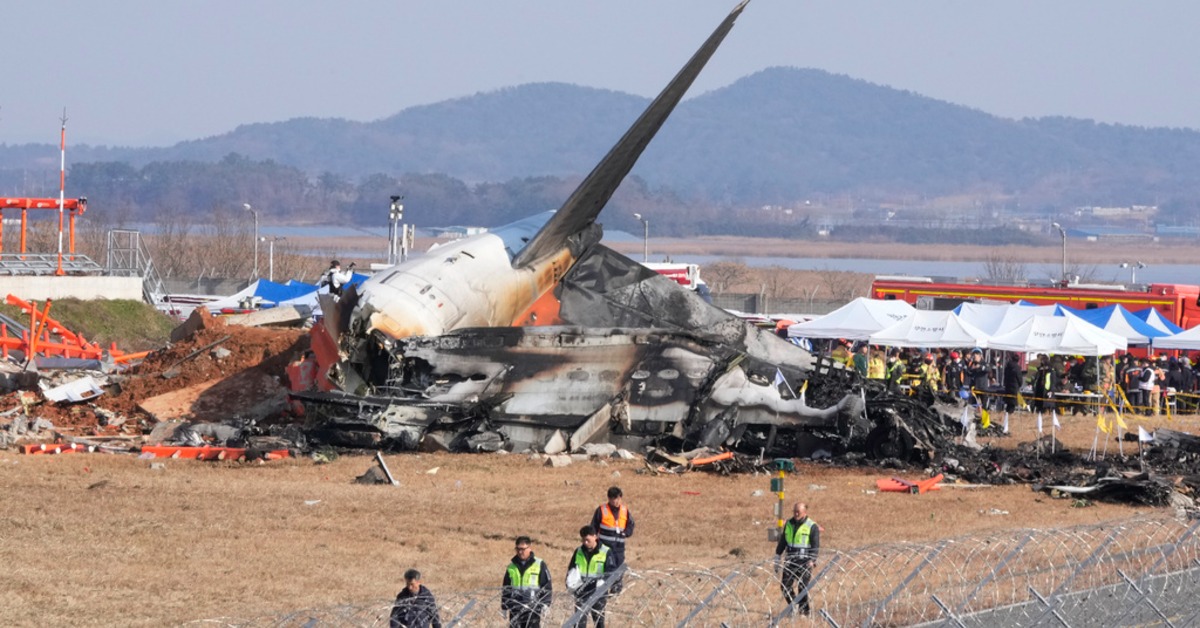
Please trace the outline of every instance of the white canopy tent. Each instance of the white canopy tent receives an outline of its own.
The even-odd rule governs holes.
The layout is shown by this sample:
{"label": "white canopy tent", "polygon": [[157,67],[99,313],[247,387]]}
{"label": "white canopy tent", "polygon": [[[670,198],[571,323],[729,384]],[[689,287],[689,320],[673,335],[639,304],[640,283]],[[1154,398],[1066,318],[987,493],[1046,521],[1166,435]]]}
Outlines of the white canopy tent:
{"label": "white canopy tent", "polygon": [[1157,337],[1152,340],[1152,345],[1154,349],[1171,349],[1194,350],[1200,350],[1200,325],[1182,332],[1169,336]]}
{"label": "white canopy tent", "polygon": [[952,311],[936,311],[916,310],[907,318],[870,336],[869,343],[895,347],[951,348],[972,347],[983,348],[987,346],[987,333],[964,321]]}
{"label": "white canopy tent", "polygon": [[962,303],[954,310],[962,320],[972,325],[990,335],[997,335],[1013,329],[1030,318],[1037,315],[1063,315],[1063,308],[1057,305],[1037,306],[1013,304],[994,304]]}
{"label": "white canopy tent", "polygon": [[821,338],[843,338],[851,340],[866,340],[869,336],[906,318],[916,310],[909,303],[897,300],[877,300],[860,297],[842,307],[824,316],[808,322],[794,324],[788,327],[788,337]]}
{"label": "white canopy tent", "polygon": [[1071,316],[1035,315],[1008,331],[991,337],[988,342],[989,348],[1008,351],[1035,352],[1049,354],[1071,354],[1095,356],[1110,355],[1119,350],[1127,350],[1126,338],[1105,331],[1079,318]]}

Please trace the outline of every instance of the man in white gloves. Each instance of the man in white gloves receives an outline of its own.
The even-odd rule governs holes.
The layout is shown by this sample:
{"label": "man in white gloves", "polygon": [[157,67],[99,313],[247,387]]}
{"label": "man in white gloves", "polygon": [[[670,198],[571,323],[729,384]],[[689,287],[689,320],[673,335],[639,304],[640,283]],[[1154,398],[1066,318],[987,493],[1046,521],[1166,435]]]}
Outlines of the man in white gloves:
{"label": "man in white gloves", "polygon": [[587,610],[574,626],[581,628],[587,627],[589,615],[597,628],[603,628],[605,624],[605,611],[608,593],[604,592],[591,606],[585,609],[588,601],[599,587],[604,587],[606,577],[618,567],[609,546],[599,543],[596,530],[589,525],[580,529],[581,546],[576,549],[568,566],[567,587],[574,593],[576,610]]}

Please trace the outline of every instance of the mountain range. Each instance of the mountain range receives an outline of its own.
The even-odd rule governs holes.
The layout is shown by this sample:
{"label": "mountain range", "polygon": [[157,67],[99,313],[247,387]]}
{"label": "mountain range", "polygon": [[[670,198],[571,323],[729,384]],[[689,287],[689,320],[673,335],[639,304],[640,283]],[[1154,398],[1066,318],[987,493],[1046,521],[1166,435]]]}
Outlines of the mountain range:
{"label": "mountain range", "polygon": [[[851,196],[866,204],[918,204],[939,198],[974,198],[1057,210],[1078,205],[1155,204],[1181,221],[1194,220],[1200,203],[1200,132],[1184,129],[1134,127],[1060,117],[1014,120],[821,70],[777,67],[760,71],[725,87],[684,100],[631,173],[646,188],[696,203],[736,207],[779,206]],[[136,173],[155,164],[178,162],[215,164],[234,156],[241,162],[296,169],[311,179],[333,176],[355,185],[382,174],[402,182],[413,175],[450,177],[470,188],[484,183],[544,177],[571,181],[584,176],[647,105],[648,98],[562,83],[536,83],[410,108],[375,122],[307,118],[240,126],[228,133],[157,148],[71,147],[72,171],[80,164],[125,163]],[[0,191],[16,195],[32,169],[58,169],[57,146],[0,145]]]}

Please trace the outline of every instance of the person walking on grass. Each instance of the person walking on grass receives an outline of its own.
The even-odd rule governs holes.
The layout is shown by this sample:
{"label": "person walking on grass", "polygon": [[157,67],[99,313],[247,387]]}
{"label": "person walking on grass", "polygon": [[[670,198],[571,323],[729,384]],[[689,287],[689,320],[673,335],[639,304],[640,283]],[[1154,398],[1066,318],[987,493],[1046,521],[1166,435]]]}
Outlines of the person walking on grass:
{"label": "person walking on grass", "polygon": [[515,554],[507,568],[502,583],[501,603],[503,612],[507,615],[510,628],[540,628],[543,614],[552,601],[552,582],[548,568],[542,560],[534,556],[531,545],[531,539],[527,536],[519,536],[515,541]]}
{"label": "person walking on grass", "polygon": [[802,614],[806,615],[810,614],[810,597],[808,588],[819,552],[821,527],[807,517],[807,505],[798,501],[793,507],[793,517],[786,522],[776,546],[775,572],[781,576],[780,582],[786,603],[790,606],[794,603]]}
{"label": "person walking on grass", "polygon": [[[606,503],[600,505],[595,511],[590,525],[598,534],[599,540],[609,547],[614,559],[614,568],[619,567],[625,563],[626,553],[626,540],[634,535],[634,520],[628,508],[623,504],[623,492],[619,487],[613,486],[608,489]],[[618,576],[617,580],[609,590],[615,595],[620,593],[623,586],[622,577]]]}
{"label": "person walking on grass", "polygon": [[428,588],[423,585],[421,573],[415,569],[409,569],[404,573],[405,587],[397,596],[390,617],[389,628],[442,628],[438,612],[438,606],[433,595]]}

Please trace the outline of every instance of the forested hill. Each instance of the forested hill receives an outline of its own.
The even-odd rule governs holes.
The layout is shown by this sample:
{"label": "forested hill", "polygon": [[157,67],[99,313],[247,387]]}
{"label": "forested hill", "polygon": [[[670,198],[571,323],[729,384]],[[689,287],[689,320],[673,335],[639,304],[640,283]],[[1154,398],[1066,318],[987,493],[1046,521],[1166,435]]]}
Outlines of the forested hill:
{"label": "forested hill", "polygon": [[[844,195],[876,201],[985,193],[1020,197],[1026,205],[1127,204],[1194,205],[1200,191],[1200,132],[1181,129],[1151,129],[1062,118],[1011,120],[899,90],[812,69],[771,68],[683,102],[632,172],[646,188],[693,201],[743,206],[779,204]],[[648,103],[648,98],[558,83],[524,85],[408,109],[374,123],[312,118],[241,126],[226,134],[153,149],[74,147],[70,153],[75,184],[100,184],[83,176],[146,178],[145,167],[164,168],[176,161],[218,164],[232,156],[239,170],[260,168],[264,176],[283,167],[336,187],[360,186],[374,176],[403,180],[410,174],[455,179],[472,193],[478,184],[533,178],[576,180],[588,172]],[[0,146],[0,193],[21,194],[17,172],[39,167],[57,167],[57,146]]]}

